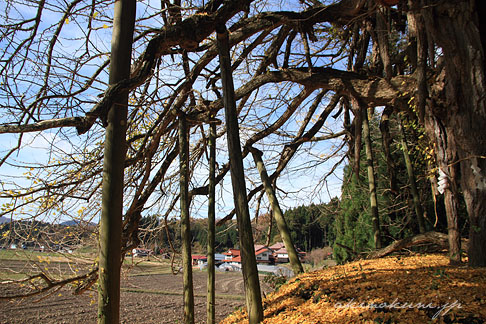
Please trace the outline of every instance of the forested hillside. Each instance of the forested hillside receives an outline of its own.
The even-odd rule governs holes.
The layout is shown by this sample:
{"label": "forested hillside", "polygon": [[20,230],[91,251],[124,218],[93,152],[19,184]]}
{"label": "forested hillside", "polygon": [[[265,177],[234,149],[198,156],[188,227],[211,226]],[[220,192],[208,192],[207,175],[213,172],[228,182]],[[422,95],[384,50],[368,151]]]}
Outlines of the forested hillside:
{"label": "forested hillside", "polygon": [[[303,251],[310,252],[311,250],[333,245],[334,239],[334,232],[333,227],[334,217],[337,212],[338,201],[335,197],[332,202],[328,204],[301,206],[287,210],[284,214],[293,240],[296,247]],[[167,221],[167,230],[158,217],[142,217],[140,224],[140,245],[149,248],[162,248],[167,251],[170,249],[169,237],[177,251],[181,247],[180,222],[176,220]],[[252,225],[255,244],[271,245],[282,240],[274,219],[268,214],[263,214],[253,220]],[[230,248],[235,248],[239,247],[237,224],[233,220],[216,227],[215,245],[216,251],[223,252]],[[202,218],[200,219],[191,219],[191,239],[193,249],[200,253],[207,253],[208,219]]]}
{"label": "forested hillside", "polygon": [[[447,232],[447,218],[443,195],[438,194],[435,184],[436,179],[434,175],[436,171],[432,144],[427,140],[423,128],[419,126],[418,120],[412,116],[398,115],[379,120],[376,116],[370,120],[370,136],[373,153],[373,173],[376,177],[375,186],[377,202],[376,209],[379,217],[382,240],[382,247],[401,239],[429,231]],[[375,248],[372,208],[370,204],[369,174],[365,143],[359,152],[359,163],[348,164],[344,169],[342,192],[334,220],[335,239],[334,254],[338,262],[341,262],[364,256]],[[462,196],[458,192],[458,226],[461,236],[467,235],[469,230],[466,210]]]}

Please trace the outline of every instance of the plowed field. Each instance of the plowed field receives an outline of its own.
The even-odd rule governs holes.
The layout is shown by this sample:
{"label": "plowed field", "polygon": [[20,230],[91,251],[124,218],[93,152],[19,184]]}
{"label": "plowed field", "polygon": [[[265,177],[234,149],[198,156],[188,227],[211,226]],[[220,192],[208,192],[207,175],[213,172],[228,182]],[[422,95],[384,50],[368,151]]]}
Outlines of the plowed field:
{"label": "plowed field", "polygon": [[[161,266],[159,271],[156,263],[150,263],[150,267],[144,266],[145,261],[137,266],[124,267],[122,279],[122,283],[120,318],[122,323],[182,323],[182,309],[183,305],[182,288],[182,274],[172,275],[166,265]],[[48,296],[36,296],[23,299],[9,300],[0,300],[0,323],[14,324],[19,323],[39,324],[46,323],[96,323],[97,291],[89,291],[79,296],[74,296],[70,290],[64,288]],[[216,272],[216,318],[218,322],[237,308],[244,306],[244,298],[243,281],[241,273],[235,272]],[[206,323],[206,289],[207,272],[195,269],[193,273],[194,284],[196,323]],[[7,260],[0,260],[0,273],[10,270],[24,272],[32,266],[25,261]],[[13,285],[0,284],[0,296],[8,296],[19,292],[19,288]],[[63,271],[70,267],[64,262],[52,262],[48,264],[44,262],[42,266],[47,265],[49,269],[59,269]],[[37,269],[31,269],[34,274]]]}

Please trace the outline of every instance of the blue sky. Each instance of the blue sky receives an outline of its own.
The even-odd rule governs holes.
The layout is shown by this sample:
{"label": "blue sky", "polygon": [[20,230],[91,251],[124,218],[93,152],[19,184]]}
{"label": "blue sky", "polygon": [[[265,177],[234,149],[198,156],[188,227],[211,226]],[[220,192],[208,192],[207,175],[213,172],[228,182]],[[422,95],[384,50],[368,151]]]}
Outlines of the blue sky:
{"label": "blue sky", "polygon": [[[0,180],[4,191],[11,190],[16,186],[35,186],[45,174],[37,167],[53,161],[59,161],[72,153],[81,154],[77,146],[92,139],[93,145],[102,139],[102,129],[98,128],[88,135],[76,136],[74,129],[48,131],[24,135],[22,149],[11,156],[7,163],[0,167]],[[335,176],[330,177],[326,183],[320,183],[321,177],[329,171],[340,157],[319,165],[315,163],[339,145],[340,139],[303,145],[301,150],[309,151],[309,155],[296,155],[278,181],[280,204],[285,209],[305,204],[327,202],[331,197],[340,196],[340,179],[343,170],[338,169]],[[90,49],[100,56],[91,58],[88,64],[78,72],[85,77],[78,77],[79,85],[74,86],[79,88],[107,57],[104,53],[109,53],[111,34],[111,18],[112,6],[108,5],[93,13]],[[71,53],[78,55],[83,52],[84,40],[87,34],[86,27],[90,12],[87,8],[82,15],[73,16],[65,20],[61,35],[54,52],[65,55]],[[97,96],[105,89],[108,72],[106,68],[94,84],[95,89],[85,92],[79,105],[74,105],[68,114],[81,115],[92,107],[92,102],[98,100]],[[283,142],[277,134],[258,142],[257,148],[264,149],[268,172],[272,172],[276,166],[282,146],[274,146],[276,141]],[[34,63],[27,62],[24,68],[29,69],[36,75],[19,84],[17,95],[25,94],[25,100],[32,100],[38,90],[37,82],[43,75],[43,67],[36,67]],[[229,173],[219,187],[218,216],[223,218],[233,207],[230,178]],[[82,208],[96,208],[97,202],[86,203],[79,199],[63,206],[65,214],[47,215],[47,218],[66,220],[68,216],[75,217]],[[40,26],[42,32],[51,33],[62,19],[62,13],[47,11]],[[274,107],[265,107],[265,101],[261,101],[261,105],[242,121],[242,140],[244,144],[246,128],[252,119],[256,120],[269,112]],[[279,131],[295,132],[306,111],[306,107],[312,102],[310,97],[298,113]],[[251,155],[244,160],[248,170],[248,191],[260,183]],[[16,145],[17,135],[0,134],[0,153],[4,154]],[[171,59],[165,56],[161,65],[166,67],[164,81],[179,80],[181,71],[171,69]],[[206,196],[196,197],[192,217],[206,217]],[[207,176],[205,164],[196,170],[192,186],[198,186],[205,183]],[[167,200],[158,201],[157,193],[147,205],[153,205],[151,213],[163,213]],[[268,95],[275,96],[274,91],[284,88],[282,84],[271,84],[259,91],[258,95],[266,99]],[[35,9],[17,5],[15,15],[29,17],[35,16]],[[290,102],[300,91],[299,86],[287,86],[285,98]],[[145,1],[146,7],[139,3],[138,15],[143,16],[150,6],[161,6],[159,1]],[[342,124],[341,120],[334,121],[330,116],[326,125],[329,131],[339,131]],[[282,105],[264,122],[271,123],[286,109],[286,104],[282,100]],[[49,91],[62,91],[66,85],[64,79],[52,79],[56,86]],[[221,148],[218,158],[220,165],[226,163],[228,158],[227,153]],[[279,3],[281,8],[288,9],[300,5],[293,1]],[[156,23],[161,17],[155,17],[144,21],[140,25],[148,25]],[[247,76],[235,75],[236,86],[246,81]],[[141,40],[136,47],[136,57],[146,46]],[[0,115],[0,123],[11,121],[10,116]],[[224,148],[226,140],[224,136],[218,140],[219,147]],[[317,117],[325,107],[326,103],[324,100],[316,112]],[[59,111],[56,101],[51,102],[53,111]],[[51,69],[62,72],[62,64]],[[210,64],[213,69],[217,66],[217,59]],[[49,2],[49,7],[63,2]],[[1,2],[0,9],[5,11],[5,3]],[[40,119],[50,118],[48,113]],[[0,199],[0,204],[5,203],[5,199]],[[56,143],[53,151],[51,144]],[[23,167],[14,167],[21,163]],[[176,168],[177,162],[170,169]],[[168,94],[160,93],[161,97]],[[164,91],[170,91],[170,86]],[[209,97],[209,92],[203,92]],[[36,179],[36,173],[41,177]]]}

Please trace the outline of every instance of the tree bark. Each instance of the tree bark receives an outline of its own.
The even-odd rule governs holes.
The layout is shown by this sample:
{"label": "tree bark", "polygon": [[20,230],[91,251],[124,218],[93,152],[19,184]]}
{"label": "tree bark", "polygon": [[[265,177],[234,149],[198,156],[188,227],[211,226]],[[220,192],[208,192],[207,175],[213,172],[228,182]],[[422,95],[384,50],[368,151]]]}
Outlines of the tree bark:
{"label": "tree bark", "polygon": [[456,172],[456,164],[451,162],[454,158],[455,154],[452,149],[453,145],[451,144],[444,126],[437,117],[431,116],[427,112],[425,120],[428,129],[433,131],[433,135],[435,139],[436,156],[438,169],[443,178],[444,183],[440,189],[443,194],[447,220],[449,244],[449,256],[451,264],[457,264],[461,262],[461,244],[458,220],[459,218],[459,203]]}
{"label": "tree bark", "polygon": [[362,114],[362,130],[365,147],[367,163],[367,170],[369,187],[370,201],[371,212],[373,232],[373,236],[376,250],[382,248],[382,241],[380,224],[379,217],[376,188],[374,168],[373,166],[374,162],[372,148],[372,144],[369,124],[368,113],[368,109],[363,107],[359,107],[360,111],[358,112]]}
{"label": "tree bark", "polygon": [[255,148],[250,148],[251,152],[263,183],[267,197],[270,203],[276,223],[287,251],[294,274],[299,274],[304,272],[303,268],[296,250],[282,211],[280,207],[276,196],[262,159],[263,152],[262,152]]}
{"label": "tree bark", "polygon": [[189,181],[189,132],[186,119],[183,112],[179,117],[179,135],[180,183],[180,197],[181,219],[182,254],[183,264],[183,288],[184,310],[184,322],[187,324],[194,324],[194,300],[192,270],[191,241],[189,203],[188,185]]}
{"label": "tree bark", "polygon": [[[108,112],[104,149],[102,196],[102,206],[100,224],[99,282],[98,307],[98,323],[104,323],[108,324],[119,323],[120,291],[121,243],[125,156],[126,152],[126,140],[128,97],[128,91],[122,91],[115,99]],[[110,71],[109,80],[110,84],[114,84],[130,77],[130,71],[132,45],[136,8],[136,0],[121,0],[115,1]]]}
{"label": "tree bark", "polygon": [[448,163],[453,164],[458,163],[460,167],[461,180],[460,184],[467,208],[470,222],[468,261],[470,266],[486,266],[486,134],[483,129],[486,124],[486,99],[484,95],[486,91],[484,50],[482,45],[477,13],[474,1],[463,1],[459,2],[449,1],[438,2],[430,0],[431,5],[421,11],[425,21],[425,26],[443,52],[445,76],[443,80],[446,104],[428,108],[435,119],[444,125],[447,147],[446,151]]}
{"label": "tree bark", "polygon": [[390,79],[393,74],[392,64],[390,56],[389,42],[389,31],[385,19],[388,15],[388,9],[384,7],[378,7],[376,15],[376,19],[377,31],[376,31],[378,42],[380,56],[383,63],[385,74],[385,79]]}
{"label": "tree bark", "polygon": [[236,210],[242,261],[242,269],[245,288],[246,305],[250,324],[255,324],[263,321],[263,307],[253,240],[251,223],[246,192],[243,163],[239,134],[239,130],[236,109],[236,103],[232,76],[228,37],[228,33],[224,25],[217,26],[217,36],[220,64],[221,77],[223,88],[223,97],[227,130],[228,149],[230,157],[230,167],[234,199],[235,207]]}
{"label": "tree bark", "polygon": [[[415,73],[417,80],[417,105],[416,111],[420,122],[425,125],[425,129],[430,139],[435,145],[435,149],[437,166],[441,174],[446,177],[447,185],[443,189],[448,229],[449,251],[450,264],[457,264],[461,262],[461,255],[460,234],[458,226],[458,209],[459,203],[455,172],[455,168],[451,162],[457,158],[457,154],[454,150],[454,145],[447,135],[446,128],[437,114],[437,109],[434,113],[433,103],[426,104],[429,93],[426,82],[427,49],[429,41],[427,39],[426,20],[426,16],[430,25],[430,17],[425,10],[421,10],[420,4],[413,0],[409,0],[409,5],[415,10],[407,16],[412,25],[411,34],[416,37],[417,47],[417,68]],[[437,191],[433,188],[434,199]]]}
{"label": "tree bark", "polygon": [[209,144],[210,157],[209,164],[209,186],[208,209],[208,240],[207,244],[208,256],[207,267],[208,271],[207,288],[207,324],[215,324],[215,247],[215,183],[216,161],[216,126],[213,122],[211,125],[210,123]]}

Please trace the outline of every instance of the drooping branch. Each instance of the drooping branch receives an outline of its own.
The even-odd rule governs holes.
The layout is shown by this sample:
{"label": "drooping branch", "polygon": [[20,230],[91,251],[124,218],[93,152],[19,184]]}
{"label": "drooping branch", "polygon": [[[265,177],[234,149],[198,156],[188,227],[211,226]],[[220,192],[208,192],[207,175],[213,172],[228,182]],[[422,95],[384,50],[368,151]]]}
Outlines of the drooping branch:
{"label": "drooping branch", "polygon": [[153,178],[147,186],[142,194],[134,200],[129,210],[125,215],[123,224],[122,245],[122,250],[127,251],[138,245],[138,233],[137,231],[139,222],[141,217],[141,213],[145,204],[165,176],[168,169],[179,153],[179,146],[176,144],[173,149],[168,153],[166,158],[161,165]]}
{"label": "drooping branch", "polygon": [[[304,133],[307,124],[306,122],[302,125],[297,137],[289,145],[285,145],[280,156],[281,156],[276,169],[268,178],[273,182],[281,174],[298,149],[303,143],[314,140],[314,135],[321,129],[329,115],[336,106],[339,100],[339,96],[335,95],[326,108],[321,114],[316,122],[311,129]],[[249,202],[253,197],[256,194],[264,189],[263,184],[251,189],[247,196]],[[235,214],[234,208],[228,215],[218,221],[216,225],[219,226],[232,219]],[[323,92],[318,95],[313,105],[315,108],[311,107],[311,111],[316,108],[323,98],[326,92]],[[334,138],[339,134],[329,135],[329,139]]]}
{"label": "drooping branch", "polygon": [[66,279],[60,280],[54,280],[50,278],[45,274],[41,273],[31,276],[27,278],[15,281],[5,281],[0,283],[1,284],[24,284],[32,281],[36,279],[40,279],[46,284],[42,287],[36,288],[29,292],[25,293],[19,293],[11,295],[0,296],[0,300],[10,300],[14,299],[30,297],[46,293],[54,289],[59,289],[69,284],[74,283],[79,283],[74,289],[74,294],[80,294],[86,290],[93,285],[96,281],[98,277],[98,266],[91,270],[91,271],[81,275],[77,276],[70,277]]}
{"label": "drooping branch", "polygon": [[[160,57],[174,52],[174,48],[179,47],[187,51],[193,51],[197,50],[199,43],[208,38],[210,34],[214,32],[216,23],[225,23],[238,12],[246,10],[251,2],[250,0],[234,2],[226,2],[220,7],[222,1],[213,1],[201,11],[172,25],[165,26],[149,41],[146,49],[133,66],[130,78],[109,86],[102,96],[101,100],[84,116],[57,119],[46,121],[40,121],[33,124],[21,125],[4,125],[4,129],[0,129],[0,133],[17,133],[37,131],[61,127],[76,127],[78,134],[85,134],[99,117],[106,127],[106,114],[114,99],[120,92],[133,90],[144,83],[151,77]],[[248,20],[243,20],[233,26],[232,31],[239,28],[245,39],[257,32],[270,27],[275,28],[281,25],[287,25],[293,28],[303,28],[308,31],[312,25],[322,22],[330,22],[338,24],[344,24],[358,15],[364,3],[364,0],[344,0],[328,6],[316,6],[302,12],[269,12],[258,15]],[[248,26],[253,26],[253,28],[247,29]],[[274,56],[270,60],[275,61]]]}
{"label": "drooping branch", "polygon": [[[339,95],[335,95],[331,100],[326,109],[322,112],[317,121],[306,133],[299,136],[295,139],[290,144],[286,145],[283,150],[275,172],[271,177],[272,181],[282,172],[290,160],[296,152],[301,145],[306,142],[311,140],[323,126],[327,118],[335,108],[338,102],[340,97]],[[322,100],[322,96],[319,101],[315,101],[318,103]],[[301,129],[304,130],[304,128]]]}

